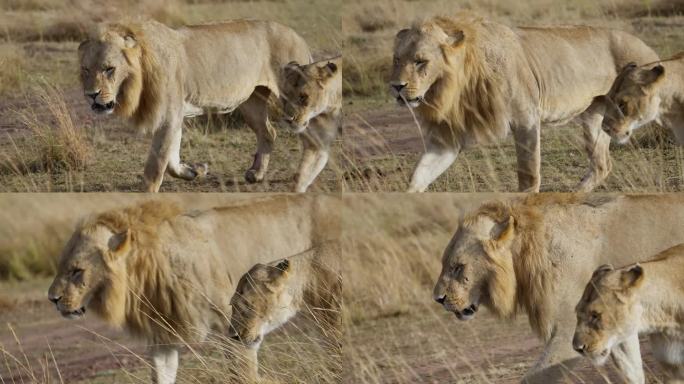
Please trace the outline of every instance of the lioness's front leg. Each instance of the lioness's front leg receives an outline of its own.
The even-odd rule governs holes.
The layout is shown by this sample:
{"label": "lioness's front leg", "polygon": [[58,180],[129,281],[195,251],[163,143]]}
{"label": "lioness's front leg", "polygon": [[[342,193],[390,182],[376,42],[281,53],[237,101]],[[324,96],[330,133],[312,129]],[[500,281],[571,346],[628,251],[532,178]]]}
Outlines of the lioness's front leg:
{"label": "lioness's front leg", "polygon": [[246,171],[245,176],[246,181],[250,183],[254,183],[262,181],[267,170],[276,135],[274,128],[268,123],[268,102],[271,92],[269,89],[262,87],[257,87],[250,97],[239,107],[240,111],[248,126],[255,132],[257,140],[257,150],[251,167]]}
{"label": "lioness's front leg", "polygon": [[530,126],[519,126],[512,129],[515,141],[517,164],[517,173],[520,192],[539,192],[541,176],[540,175],[541,158],[540,137],[540,124],[537,123]]}
{"label": "lioness's front leg", "polygon": [[446,171],[457,158],[460,148],[456,146],[452,147],[432,138],[428,138],[426,145],[426,151],[421,157],[412,175],[409,187],[407,192],[424,192],[429,186],[435,180],[444,172]]}
{"label": "lioness's front leg", "polygon": [[323,117],[318,117],[311,120],[309,128],[303,133],[300,136],[303,146],[303,154],[297,177],[295,189],[296,192],[305,192],[324,168],[329,158],[329,148],[336,135],[337,131],[336,127],[334,126],[335,122]]}
{"label": "lioness's front leg", "polygon": [[626,383],[633,384],[641,384],[645,383],[645,378],[643,369],[638,334],[615,347],[611,351],[611,357],[614,363],[617,367]]}
{"label": "lioness's front leg", "polygon": [[153,361],[154,369],[152,376],[152,382],[156,384],[174,384],[175,382],[178,365],[178,351],[175,347],[166,345],[156,345],[151,347],[151,356]]}
{"label": "lioness's front leg", "polygon": [[579,117],[583,128],[583,135],[585,148],[590,162],[589,169],[576,188],[577,191],[589,192],[602,183],[611,171],[612,165],[609,152],[610,140],[610,136],[602,130],[601,126],[603,118],[604,108],[599,101],[594,101],[590,107]]}

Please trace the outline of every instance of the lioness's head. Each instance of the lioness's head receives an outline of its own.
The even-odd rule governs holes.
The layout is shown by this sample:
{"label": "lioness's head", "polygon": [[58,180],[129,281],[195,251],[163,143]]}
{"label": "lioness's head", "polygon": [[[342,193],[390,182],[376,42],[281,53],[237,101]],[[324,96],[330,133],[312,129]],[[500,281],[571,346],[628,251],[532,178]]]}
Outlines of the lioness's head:
{"label": "lioness's head", "polygon": [[658,95],[658,89],[662,85],[665,74],[665,68],[661,65],[657,65],[650,68],[638,67],[633,62],[624,68],[618,76],[608,94],[597,98],[597,101],[603,104],[605,111],[602,126],[604,131],[610,135],[616,142],[626,143],[634,130],[656,119],[658,113],[660,102]]}
{"label": "lioness's head", "polygon": [[93,111],[97,113],[108,114],[115,112],[119,115],[126,117],[131,116],[138,105],[142,89],[141,56],[141,49],[133,32],[122,27],[108,26],[101,26],[93,36],[81,43],[78,49],[79,62],[81,67],[80,78],[82,83],[84,94]]}
{"label": "lioness's head", "polygon": [[400,104],[408,103],[411,107],[416,107],[423,101],[433,85],[446,73],[450,71],[452,67],[462,66],[464,55],[461,48],[464,40],[464,32],[459,30],[446,30],[434,23],[428,23],[423,25],[399,31],[396,36],[394,46],[393,68],[390,81],[390,91]]}
{"label": "lioness's head", "polygon": [[89,228],[77,230],[72,236],[62,253],[57,268],[57,275],[49,289],[48,294],[49,300],[54,303],[61,314],[68,318],[77,318],[85,314],[87,308],[94,308],[98,313],[103,314],[106,306],[120,304],[109,300],[118,278],[122,275],[121,271],[125,269],[123,263],[124,255],[128,253],[130,246],[130,232],[114,233],[108,228],[102,225],[97,225]]}
{"label": "lioness's head", "polygon": [[292,302],[293,298],[287,287],[290,265],[289,260],[283,260],[274,265],[255,264],[239,281],[234,295],[231,300],[232,313],[229,336],[251,348],[258,348],[265,335],[285,322],[293,315]]}
{"label": "lioness's head", "polygon": [[284,109],[284,119],[295,132],[299,133],[305,131],[311,119],[326,111],[335,96],[333,92],[338,92],[341,88],[334,83],[341,81],[338,65],[330,60],[306,65],[301,65],[295,62],[290,62],[284,69],[284,83],[282,91],[282,101]]}
{"label": "lioness's head", "polygon": [[508,315],[513,310],[515,290],[515,276],[510,247],[515,234],[515,221],[511,215],[506,222],[498,223],[486,216],[478,216],[473,219],[465,221],[460,227],[444,252],[442,260],[442,270],[434,289],[434,299],[447,310],[454,313],[459,320],[468,320],[473,317],[482,303],[499,314]]}
{"label": "lioness's head", "polygon": [[641,317],[640,306],[636,305],[635,294],[637,288],[641,285],[643,278],[643,269],[639,264],[615,270],[609,265],[601,266],[595,271],[576,308],[577,324],[573,340],[573,348],[578,352],[593,360],[597,364],[603,364],[609,355],[612,348],[630,337],[638,334],[638,322]]}

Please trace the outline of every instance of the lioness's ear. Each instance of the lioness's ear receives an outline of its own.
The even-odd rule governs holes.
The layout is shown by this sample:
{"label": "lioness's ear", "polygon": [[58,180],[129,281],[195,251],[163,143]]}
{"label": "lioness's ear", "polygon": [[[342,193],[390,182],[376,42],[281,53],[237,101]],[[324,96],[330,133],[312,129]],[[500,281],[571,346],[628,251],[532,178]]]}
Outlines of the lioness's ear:
{"label": "lioness's ear", "polygon": [[125,254],[130,250],[131,236],[130,228],[125,230],[126,231],[112,235],[108,241],[108,245],[110,252],[115,258]]}
{"label": "lioness's ear", "polygon": [[605,264],[600,266],[593,272],[591,280],[595,280],[594,279],[599,277],[610,271],[614,270],[614,267],[610,264]]}
{"label": "lioness's ear", "polygon": [[325,65],[320,67],[318,67],[319,76],[324,79],[329,78],[334,76],[338,69],[337,65],[333,62],[329,62]]}
{"label": "lioness's ear", "polygon": [[290,264],[289,260],[285,259],[284,259],[275,266],[275,268],[279,270],[284,272],[289,270]]}
{"label": "lioness's ear", "polygon": [[658,65],[647,71],[641,71],[639,74],[639,81],[645,86],[649,87],[656,83],[660,80],[664,78],[665,73],[665,69],[662,65]]}
{"label": "lioness's ear", "polygon": [[640,285],[643,280],[643,269],[638,263],[627,270],[622,272],[620,278],[620,284],[623,289],[629,289],[634,288]]}

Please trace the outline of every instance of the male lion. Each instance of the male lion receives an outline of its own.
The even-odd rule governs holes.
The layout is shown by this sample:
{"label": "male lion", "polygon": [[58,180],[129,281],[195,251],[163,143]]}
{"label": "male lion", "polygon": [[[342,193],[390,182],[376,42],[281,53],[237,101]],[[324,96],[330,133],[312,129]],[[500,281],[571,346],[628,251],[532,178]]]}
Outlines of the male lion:
{"label": "male lion", "polygon": [[81,67],[81,79],[85,95],[96,113],[113,113],[131,120],[138,128],[155,133],[143,175],[147,191],[158,192],[165,170],[174,177],[190,180],[206,172],[206,165],[189,165],[181,162],[180,153],[183,118],[201,115],[208,111],[227,114],[238,108],[249,125],[257,135],[257,151],[252,165],[244,177],[249,183],[262,180],[266,171],[276,133],[268,122],[268,100],[271,95],[279,96],[282,68],[290,61],[311,62],[311,57],[307,43],[291,29],[274,22],[238,20],[229,22],[190,26],[175,30],[153,21],[136,24],[100,25],[94,34],[80,45],[78,50]]}
{"label": "male lion", "polygon": [[604,130],[618,143],[627,143],[634,130],[646,124],[654,121],[671,129],[680,144],[684,144],[684,51],[671,58],[639,66],[634,63],[628,64],[617,77],[608,93],[595,99],[593,107],[604,116],[602,124]]}
{"label": "male lion", "polygon": [[645,382],[641,361],[636,359],[640,354],[638,342],[629,343],[634,340],[638,341],[639,334],[649,334],[655,359],[663,366],[668,377],[668,383],[684,383],[684,285],[681,280],[684,275],[684,243],[662,252],[649,261],[615,270],[611,265],[605,265],[598,268],[587,285],[583,295],[576,308],[577,324],[573,340],[573,348],[599,365],[604,364],[609,354],[614,353],[615,346],[626,343],[633,349],[629,351],[638,363],[632,370],[623,372],[627,381],[631,383],[640,384]]}
{"label": "male lion", "polygon": [[342,60],[340,56],[306,65],[301,65],[296,62],[291,62],[285,67],[284,82],[282,93],[284,108],[284,117],[286,121],[294,131],[300,134],[303,145],[303,156],[300,165],[295,188],[295,192],[305,192],[328,162],[330,145],[336,137],[339,129],[342,104]]}
{"label": "male lion", "polygon": [[233,310],[230,324],[230,336],[256,352],[267,334],[283,325],[299,313],[308,315],[316,324],[328,341],[326,347],[335,350],[330,352],[339,358],[341,279],[339,264],[340,251],[338,246],[327,244],[288,258],[279,260],[266,264],[257,264],[241,277],[231,301]]}
{"label": "male lion", "polygon": [[419,161],[410,181],[409,192],[423,191],[452,164],[460,151],[470,146],[491,142],[512,132],[515,139],[517,158],[517,171],[520,191],[538,191],[540,186],[540,126],[563,124],[578,116],[584,126],[584,135],[591,166],[578,188],[590,191],[605,178],[611,166],[608,154],[609,138],[601,129],[598,115],[594,113],[583,114],[595,96],[606,93],[621,67],[632,61],[649,62],[659,59],[656,53],[636,37],[621,31],[587,27],[515,28],[465,14],[451,18],[437,17],[397,32],[394,48],[394,63],[390,83],[391,92],[398,100],[416,109],[425,127],[426,151]]}
{"label": "male lion", "polygon": [[56,276],[47,295],[64,317],[79,318],[89,309],[113,326],[120,327],[148,341],[155,370],[153,377],[156,383],[174,383],[178,363],[178,348],[183,343],[203,340],[212,329],[226,331],[231,302],[225,293],[233,290],[240,276],[255,263],[305,251],[311,248],[320,205],[315,199],[303,196],[254,199],[244,203],[202,211],[183,212],[174,203],[148,202],[127,208],[114,210],[89,218],[78,225],[60,257]]}
{"label": "male lion", "polygon": [[[523,379],[528,382],[548,383],[558,381],[579,359],[571,344],[575,324],[573,310],[594,270],[601,264],[613,263],[622,265],[638,261],[666,247],[680,243],[684,237],[684,196],[672,195],[644,196],[601,196],[566,194],[533,195],[506,203],[500,202],[488,203],[465,217],[443,254],[441,273],[434,289],[434,299],[461,320],[472,320],[480,306],[484,306],[500,317],[509,318],[521,311],[527,314],[532,330],[545,341],[545,349],[540,358]],[[639,342],[636,338],[616,346],[611,357],[624,371],[639,364],[639,357],[630,353],[630,343]]]}

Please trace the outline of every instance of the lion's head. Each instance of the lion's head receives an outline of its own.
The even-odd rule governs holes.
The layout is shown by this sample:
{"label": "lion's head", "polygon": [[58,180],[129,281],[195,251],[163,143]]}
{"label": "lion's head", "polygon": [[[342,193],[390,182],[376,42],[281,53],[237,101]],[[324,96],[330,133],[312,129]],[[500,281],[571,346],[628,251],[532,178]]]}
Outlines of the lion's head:
{"label": "lion's head", "polygon": [[248,271],[239,281],[234,295],[231,300],[232,310],[232,315],[230,323],[230,337],[241,342],[251,348],[258,348],[265,335],[282,324],[294,315],[292,292],[287,289],[287,284],[289,276],[290,263],[287,259],[277,263],[268,265],[257,264]]}
{"label": "lion's head", "polygon": [[125,273],[124,257],[130,249],[130,231],[115,233],[103,224],[77,230],[71,237],[60,258],[57,270],[57,275],[49,289],[48,294],[49,300],[53,302],[62,315],[68,318],[77,318],[85,314],[86,308],[93,308],[97,312],[103,315],[106,306],[116,304],[109,301],[117,294],[114,288]]}
{"label": "lion's head", "polygon": [[463,31],[459,30],[449,31],[433,23],[428,23],[420,26],[399,31],[396,36],[394,46],[393,68],[390,81],[390,91],[401,105],[406,101],[411,107],[416,107],[426,99],[426,95],[434,84],[441,79],[445,72],[451,72],[453,67],[463,65],[464,56],[462,46],[464,38]]}
{"label": "lion's head", "polygon": [[306,65],[301,65],[296,62],[290,62],[284,69],[284,82],[281,96],[284,109],[284,119],[297,133],[305,131],[310,120],[328,109],[331,103],[337,102],[338,94],[341,90],[341,75],[337,64],[332,59]]}
{"label": "lion's head", "polygon": [[662,86],[665,73],[663,65],[656,65],[650,68],[646,67],[637,67],[635,63],[631,63],[623,69],[614,82],[611,89],[607,95],[597,97],[596,102],[600,103],[605,110],[602,126],[604,131],[610,135],[616,142],[626,143],[634,130],[656,119],[659,110],[660,100],[658,96],[658,90]]}
{"label": "lion's head", "polygon": [[641,284],[643,280],[643,268],[638,264],[615,270],[611,265],[601,266],[595,271],[576,308],[577,324],[573,340],[573,348],[580,353],[591,359],[597,364],[603,364],[610,354],[612,348],[629,338],[638,334],[638,322],[641,317],[640,306],[636,305],[635,294],[636,290]]}
{"label": "lion's head", "polygon": [[497,222],[488,216],[478,215],[462,224],[444,252],[442,260],[442,270],[434,290],[434,299],[461,320],[468,320],[474,317],[480,305],[485,305],[494,311],[503,315],[509,315],[514,309],[516,286],[515,273],[510,249],[515,230],[515,219],[511,216],[504,222]]}

